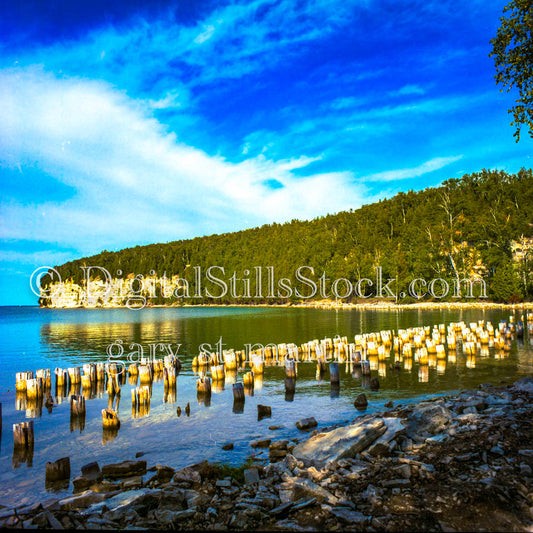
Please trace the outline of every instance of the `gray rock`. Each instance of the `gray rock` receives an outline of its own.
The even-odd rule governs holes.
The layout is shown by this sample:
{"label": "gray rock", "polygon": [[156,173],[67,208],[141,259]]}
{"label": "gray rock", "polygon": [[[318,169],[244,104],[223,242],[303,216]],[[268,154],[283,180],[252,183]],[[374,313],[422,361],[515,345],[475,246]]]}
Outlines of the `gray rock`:
{"label": "gray rock", "polygon": [[246,485],[254,483],[258,483],[260,481],[259,472],[257,468],[250,468],[244,470],[244,477],[245,483]]}
{"label": "gray rock", "polygon": [[371,455],[377,456],[384,455],[390,452],[390,443],[398,436],[405,432],[405,427],[400,418],[389,417],[391,418],[382,418],[386,425],[386,432],[376,440],[367,450]]}
{"label": "gray rock", "polygon": [[253,448],[268,448],[271,442],[271,439],[267,438],[264,438],[260,439],[254,440],[250,442],[250,446]]}
{"label": "gray rock", "polygon": [[277,507],[276,507],[270,511],[271,516],[276,516],[276,517],[285,515],[289,512],[293,505],[293,503],[291,502],[286,502]]}
{"label": "gray rock", "polygon": [[296,500],[307,497],[315,497],[320,503],[324,502],[333,505],[337,504],[338,498],[319,485],[308,479],[302,478],[293,478],[289,481],[287,481],[279,485],[280,497],[283,502],[282,491],[286,491],[285,496],[290,496],[290,501],[294,502]]}
{"label": "gray rock", "polygon": [[366,395],[363,393],[359,395],[358,395],[354,401],[354,404],[355,408],[363,410],[367,408],[368,402]]}
{"label": "gray rock", "polygon": [[193,484],[197,484],[201,483],[201,476],[199,472],[193,468],[189,466],[179,470],[174,473],[173,480],[175,482],[187,482]]}
{"label": "gray rock", "polygon": [[362,513],[355,511],[351,510],[346,507],[333,507],[330,512],[338,519],[342,521],[351,525],[358,525],[363,526],[367,522],[367,518]]}
{"label": "gray rock", "polygon": [[81,467],[81,471],[82,475],[87,476],[93,475],[99,473],[101,471],[99,466],[97,462],[92,462],[90,463],[85,465]]}
{"label": "gray rock", "polygon": [[407,435],[412,438],[420,439],[429,435],[434,435],[439,433],[445,429],[448,424],[452,421],[452,414],[444,405],[444,401],[438,401],[434,402],[424,402],[416,405],[409,417],[409,422],[407,428]]}
{"label": "gray rock", "polygon": [[305,430],[313,428],[317,426],[317,422],[315,418],[313,417],[309,417],[300,420],[296,422],[296,427],[300,430]]}
{"label": "gray rock", "polygon": [[402,487],[410,484],[410,483],[409,479],[396,479],[392,480],[385,480],[381,482],[381,485],[386,488],[391,488]]}
{"label": "gray rock", "polygon": [[523,378],[514,383],[513,388],[516,390],[527,392],[530,394],[533,394],[533,378],[530,376]]}
{"label": "gray rock", "polygon": [[49,526],[53,529],[60,530],[64,529],[63,525],[59,521],[52,513],[48,511],[44,511],[44,513],[47,519]]}
{"label": "gray rock", "polygon": [[103,477],[102,473],[98,469],[98,471],[84,475],[80,475],[73,478],[72,483],[73,481],[74,492],[76,493],[87,490],[93,485],[98,483],[102,481]]}
{"label": "gray rock", "polygon": [[276,441],[271,443],[269,447],[270,450],[286,450],[289,443],[290,442],[286,439],[281,439],[283,440]]}
{"label": "gray rock", "polygon": [[143,460],[137,461],[124,461],[120,463],[105,465],[102,468],[102,473],[105,479],[117,479],[134,476],[143,475],[146,473],[147,462]]}
{"label": "gray rock", "polygon": [[99,503],[103,501],[112,496],[112,493],[98,493],[88,490],[78,495],[64,499],[59,501],[60,510],[83,509],[90,507],[94,504]]}
{"label": "gray rock", "polygon": [[366,448],[387,431],[387,427],[383,420],[378,418],[359,422],[343,427],[338,428],[328,433],[320,433],[296,446],[292,452],[296,459],[324,462],[347,457],[353,457],[359,452]]}
{"label": "gray rock", "polygon": [[126,491],[113,495],[107,499],[102,500],[93,504],[80,514],[86,516],[102,513],[106,508],[109,512],[113,512],[118,516],[122,516],[133,507],[140,506],[156,506],[159,502],[161,490],[144,488],[143,489]]}

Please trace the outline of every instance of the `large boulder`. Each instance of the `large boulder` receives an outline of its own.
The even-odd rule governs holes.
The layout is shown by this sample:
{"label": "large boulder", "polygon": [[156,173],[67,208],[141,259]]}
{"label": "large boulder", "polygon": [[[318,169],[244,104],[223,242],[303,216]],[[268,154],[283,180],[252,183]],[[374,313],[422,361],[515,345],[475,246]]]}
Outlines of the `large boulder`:
{"label": "large boulder", "polygon": [[443,431],[452,421],[452,413],[445,406],[443,401],[437,401],[433,402],[423,402],[417,405],[409,416],[406,431],[408,436],[417,440],[421,440],[426,438],[431,435],[435,435]]}
{"label": "large boulder", "polygon": [[329,432],[316,435],[296,446],[292,453],[297,459],[324,462],[353,456],[366,448],[382,435],[386,431],[387,427],[383,420],[379,418],[366,420],[343,427],[341,427]]}

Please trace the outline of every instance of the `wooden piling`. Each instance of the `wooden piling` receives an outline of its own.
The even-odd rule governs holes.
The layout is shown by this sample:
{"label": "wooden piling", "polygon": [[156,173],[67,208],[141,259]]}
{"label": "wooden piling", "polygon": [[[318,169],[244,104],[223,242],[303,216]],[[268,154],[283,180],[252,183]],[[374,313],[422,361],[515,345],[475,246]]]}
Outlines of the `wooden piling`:
{"label": "wooden piling", "polygon": [[27,421],[16,424],[13,424],[13,436],[14,444],[12,462],[14,468],[17,468],[22,463],[26,463],[28,467],[32,467],[33,458],[34,442],[33,421]]}
{"label": "wooden piling", "polygon": [[211,392],[211,381],[209,377],[205,376],[206,377],[200,377],[197,381],[197,392],[199,393],[206,394],[210,394]]}
{"label": "wooden piling", "polygon": [[33,379],[33,373],[32,371],[28,371],[26,372],[22,372],[16,373],[16,391],[26,391],[27,389],[27,381],[31,379]]}
{"label": "wooden piling", "polygon": [[224,380],[225,376],[224,365],[217,365],[215,366],[210,366],[211,376],[213,380],[213,381],[220,380]]}
{"label": "wooden piling", "polygon": [[89,389],[90,390],[92,386],[92,381],[90,373],[89,374],[85,374],[85,372],[81,377],[82,388],[85,390]]}
{"label": "wooden piling", "polygon": [[13,424],[13,432],[14,448],[19,449],[28,449],[34,445],[33,421],[27,421],[19,423]]}
{"label": "wooden piling", "polygon": [[47,462],[45,468],[45,485],[53,484],[58,482],[62,482],[70,479],[70,461],[69,457],[58,459],[58,460],[54,462]]}
{"label": "wooden piling", "polygon": [[338,383],[340,382],[339,371],[339,364],[335,362],[329,364],[330,380],[331,383]]}
{"label": "wooden piling", "polygon": [[77,384],[81,383],[81,372],[79,367],[72,367],[67,369],[69,375],[70,383],[74,385]]}
{"label": "wooden piling", "polygon": [[138,366],[140,381],[142,383],[147,383],[151,382],[153,378],[151,366],[150,366],[146,364],[143,364]]}
{"label": "wooden piling", "polygon": [[166,387],[174,387],[176,384],[176,369],[174,366],[164,367],[164,382]]}
{"label": "wooden piling", "polygon": [[116,412],[110,409],[102,409],[102,415],[103,425],[104,429],[120,429],[120,421]]}
{"label": "wooden piling", "polygon": [[286,378],[291,379],[296,379],[296,364],[294,359],[286,359],[285,362],[285,370]]}
{"label": "wooden piling", "polygon": [[272,407],[259,404],[257,405],[258,413],[258,421],[264,418],[268,418],[272,416],[271,408]]}
{"label": "wooden piling", "polygon": [[105,367],[104,363],[100,362],[96,364],[96,380],[99,382],[104,381],[105,377]]}
{"label": "wooden piling", "polygon": [[85,398],[81,395],[70,395],[70,408],[71,416],[75,416],[79,417],[81,416],[85,417],[86,411]]}
{"label": "wooden piling", "polygon": [[254,387],[255,377],[254,373],[252,372],[248,372],[243,375],[243,383],[245,387]]}
{"label": "wooden piling", "polygon": [[41,378],[43,382],[43,389],[50,390],[51,388],[51,373],[50,369],[40,369],[36,371],[36,378]]}
{"label": "wooden piling", "polygon": [[62,388],[68,384],[68,371],[60,368],[55,368],[54,372],[56,379],[56,387],[58,388]]}
{"label": "wooden piling", "polygon": [[244,387],[243,383],[234,383],[232,387],[234,401],[239,402],[244,402],[245,400]]}
{"label": "wooden piling", "polygon": [[264,373],[264,359],[262,355],[254,355],[252,358],[252,370],[254,373],[254,375],[260,375]]}
{"label": "wooden piling", "polygon": [[28,400],[36,400],[43,397],[43,382],[42,378],[36,378],[28,380],[26,383],[27,387],[27,396]]}

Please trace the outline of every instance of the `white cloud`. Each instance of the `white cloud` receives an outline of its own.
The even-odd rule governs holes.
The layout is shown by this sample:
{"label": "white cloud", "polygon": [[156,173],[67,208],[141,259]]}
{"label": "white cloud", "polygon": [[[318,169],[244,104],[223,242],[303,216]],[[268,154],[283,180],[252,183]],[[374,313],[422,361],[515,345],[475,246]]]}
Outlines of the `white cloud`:
{"label": "white cloud", "polygon": [[[141,243],[164,241],[243,228],[243,219],[251,226],[269,222],[311,217],[358,206],[365,200],[366,187],[355,183],[350,172],[327,173],[304,178],[295,176],[291,171],[305,167],[319,158],[300,157],[291,159],[271,160],[262,154],[235,164],[182,143],[138,103],[105,83],[74,78],[57,78],[39,68],[0,70],[0,164],[14,168],[31,165],[42,170],[42,179],[56,179],[74,188],[77,194],[64,201],[43,201],[37,198],[30,203],[4,202],[2,206],[2,236],[7,239],[34,239],[76,248],[83,252]],[[274,179],[284,186],[274,190],[264,183]]]}
{"label": "white cloud", "polygon": [[397,90],[390,93],[391,96],[395,96],[416,95],[424,95],[426,91],[418,85],[414,85],[410,84],[404,86]]}
{"label": "white cloud", "polygon": [[459,156],[443,157],[437,157],[425,162],[417,167],[385,171],[365,176],[361,180],[365,182],[386,182],[413,178],[421,176],[425,174],[442,168],[462,158],[464,156],[460,155]]}

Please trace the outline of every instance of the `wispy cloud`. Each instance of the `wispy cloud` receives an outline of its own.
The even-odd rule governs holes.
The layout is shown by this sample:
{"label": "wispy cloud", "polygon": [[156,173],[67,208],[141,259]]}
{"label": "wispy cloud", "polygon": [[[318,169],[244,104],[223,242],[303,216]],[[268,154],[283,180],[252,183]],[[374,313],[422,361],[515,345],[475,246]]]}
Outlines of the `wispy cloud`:
{"label": "wispy cloud", "polygon": [[361,178],[361,181],[366,182],[386,182],[409,179],[422,176],[423,175],[440,169],[462,158],[464,156],[460,155],[459,156],[441,157],[436,157],[416,167],[410,168],[391,170],[381,172],[368,175]]}
{"label": "wispy cloud", "polygon": [[[14,167],[35,162],[50,176],[73,187],[77,193],[64,201],[35,202],[29,206],[15,201],[2,203],[3,237],[11,239],[28,239],[38,234],[42,241],[91,250],[143,242],[163,241],[209,233],[239,229],[275,220],[282,221],[297,217],[305,218],[358,206],[365,200],[365,187],[355,184],[351,172],[327,172],[300,178],[292,173],[320,159],[303,156],[278,160],[268,159],[262,154],[236,164],[183,144],[159,122],[125,95],[102,82],[93,82],[76,78],[60,79],[39,69],[8,69],[0,73],[0,97],[3,103],[0,131],[3,165]],[[272,179],[283,187],[271,188]],[[7,220],[17,220],[15,225],[8,224]],[[332,196],[330,190],[341,191]]]}

